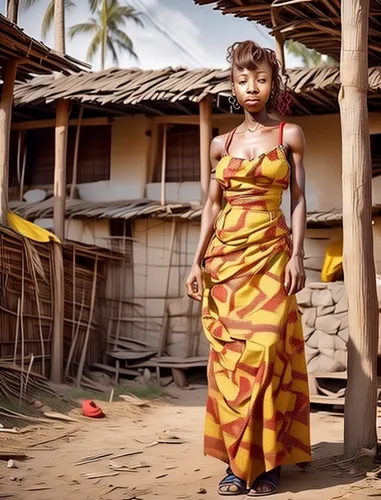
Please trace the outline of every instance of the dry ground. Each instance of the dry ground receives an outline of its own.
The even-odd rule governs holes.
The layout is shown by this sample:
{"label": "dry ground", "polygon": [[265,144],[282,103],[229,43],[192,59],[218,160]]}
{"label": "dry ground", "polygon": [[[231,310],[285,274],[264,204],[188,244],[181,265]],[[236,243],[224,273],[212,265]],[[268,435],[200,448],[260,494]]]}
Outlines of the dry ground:
{"label": "dry ground", "polygon": [[[39,426],[20,436],[0,436],[0,449],[28,447],[27,452],[31,458],[22,462],[16,462],[18,468],[7,468],[6,462],[0,460],[0,498],[10,498],[22,500],[84,500],[88,499],[115,500],[119,499],[166,500],[186,499],[197,500],[213,500],[221,498],[216,493],[216,485],[224,473],[224,465],[202,455],[202,435],[206,389],[198,389],[191,391],[170,390],[170,394],[175,397],[146,409],[131,409],[127,403],[102,404],[108,415],[105,420],[85,420],[77,415],[77,423],[53,424],[47,428]],[[330,500],[376,498],[381,496],[381,481],[373,481],[338,473],[335,468],[321,469],[314,464],[307,472],[301,472],[297,467],[284,468],[282,475],[281,492],[273,499],[286,500]],[[316,461],[327,455],[340,455],[343,424],[343,416],[320,413],[312,413],[312,433]],[[90,464],[74,465],[85,457],[111,453],[116,455],[139,450],[140,454],[114,459],[114,465],[123,466],[148,465],[133,472],[120,471],[118,475],[91,479],[86,474],[112,474],[109,457]],[[179,444],[152,444],[161,438],[179,437]],[[73,431],[72,435],[59,440],[37,444],[69,431]]]}

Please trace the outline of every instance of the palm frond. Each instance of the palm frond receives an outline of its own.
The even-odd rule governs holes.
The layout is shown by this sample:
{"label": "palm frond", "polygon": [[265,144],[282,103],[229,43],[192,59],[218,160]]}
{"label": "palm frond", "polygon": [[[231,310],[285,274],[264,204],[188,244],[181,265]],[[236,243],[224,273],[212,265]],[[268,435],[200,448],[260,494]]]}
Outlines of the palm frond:
{"label": "palm frond", "polygon": [[113,36],[114,40],[117,40],[124,45],[130,49],[133,50],[133,43],[130,37],[123,31],[119,29],[115,29],[114,31],[113,29]]}
{"label": "palm frond", "polygon": [[43,22],[42,20],[41,33],[42,39],[45,39],[53,23],[54,19],[54,0],[51,0],[44,15]]}
{"label": "palm frond", "polygon": [[22,8],[28,9],[34,5],[35,4],[39,2],[39,0],[23,0],[21,6],[22,4]]}
{"label": "palm frond", "polygon": [[69,28],[68,35],[71,39],[75,36],[81,34],[97,33],[99,31],[99,27],[95,20],[93,19],[92,19],[88,21],[90,22],[84,23],[80,23],[73,26]]}
{"label": "palm frond", "polygon": [[94,35],[94,36],[91,41],[88,48],[87,55],[86,54],[87,61],[91,62],[94,58],[96,53],[100,49],[102,41],[102,34],[100,30]]}
{"label": "palm frond", "polygon": [[107,47],[109,51],[110,51],[112,56],[113,62],[117,66],[119,62],[117,53],[115,48],[113,39],[111,38],[107,38]]}
{"label": "palm frond", "polygon": [[143,27],[144,25],[142,19],[142,14],[132,7],[128,6],[124,6],[116,5],[114,8],[110,9],[109,16],[109,21],[124,25],[128,21],[134,21],[137,26]]}
{"label": "palm frond", "polygon": [[128,52],[130,56],[131,56],[137,61],[139,60],[137,55],[133,49],[133,48],[126,45],[121,41],[117,39],[116,38],[113,42],[119,49],[121,51]]}
{"label": "palm frond", "polygon": [[102,1],[103,0],[89,0],[89,6],[92,13],[95,13],[100,6]]}

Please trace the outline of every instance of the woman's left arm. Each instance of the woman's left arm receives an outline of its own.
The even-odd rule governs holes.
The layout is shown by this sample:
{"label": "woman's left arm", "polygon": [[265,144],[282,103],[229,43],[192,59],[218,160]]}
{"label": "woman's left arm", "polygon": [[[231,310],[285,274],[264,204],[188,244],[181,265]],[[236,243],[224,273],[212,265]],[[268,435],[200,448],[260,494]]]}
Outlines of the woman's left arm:
{"label": "woman's left arm", "polygon": [[292,254],[286,267],[285,278],[285,286],[286,292],[290,295],[294,294],[304,288],[306,279],[304,267],[304,243],[306,223],[305,173],[304,165],[303,161],[305,152],[305,139],[303,131],[298,125],[288,124],[284,130],[284,141],[288,148],[289,152],[289,160],[291,168],[291,216],[292,238]]}

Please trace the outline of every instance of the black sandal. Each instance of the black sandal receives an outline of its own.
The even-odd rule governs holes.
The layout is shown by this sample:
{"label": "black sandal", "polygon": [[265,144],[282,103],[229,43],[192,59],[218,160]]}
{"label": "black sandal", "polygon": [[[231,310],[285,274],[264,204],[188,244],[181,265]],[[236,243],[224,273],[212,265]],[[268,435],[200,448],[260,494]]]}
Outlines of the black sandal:
{"label": "black sandal", "polygon": [[[246,484],[246,482],[238,477],[232,472],[229,467],[226,472],[226,475],[219,484],[218,493],[222,496],[235,496],[242,495],[246,494],[248,490]],[[225,485],[226,489],[222,491],[221,487],[224,487]],[[236,489],[234,490],[230,489],[233,485]]]}
{"label": "black sandal", "polygon": [[[260,497],[269,496],[274,494],[278,492],[279,487],[280,471],[280,467],[278,467],[262,474],[255,480],[247,496],[248,497]],[[262,486],[268,486],[270,490],[261,492],[256,491]]]}

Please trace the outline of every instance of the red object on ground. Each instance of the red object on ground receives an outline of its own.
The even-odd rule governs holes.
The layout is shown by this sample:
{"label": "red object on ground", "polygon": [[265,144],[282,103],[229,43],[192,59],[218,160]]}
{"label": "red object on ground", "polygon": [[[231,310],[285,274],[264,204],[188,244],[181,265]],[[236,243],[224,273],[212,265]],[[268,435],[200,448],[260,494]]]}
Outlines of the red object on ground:
{"label": "red object on ground", "polygon": [[82,404],[82,412],[84,416],[92,418],[103,418],[105,415],[102,410],[99,406],[97,406],[95,402],[91,400],[84,400]]}

